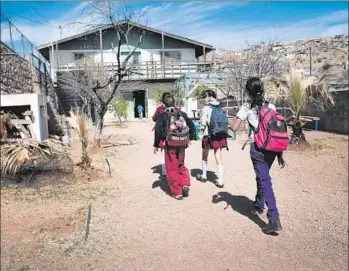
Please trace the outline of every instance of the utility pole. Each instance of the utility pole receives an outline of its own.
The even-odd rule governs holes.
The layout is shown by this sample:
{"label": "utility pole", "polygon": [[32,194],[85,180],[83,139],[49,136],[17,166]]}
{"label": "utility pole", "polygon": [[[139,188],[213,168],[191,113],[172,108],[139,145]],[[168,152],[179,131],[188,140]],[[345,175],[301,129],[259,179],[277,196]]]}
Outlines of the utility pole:
{"label": "utility pole", "polygon": [[309,47],[309,68],[310,76],[312,76],[312,49],[313,48]]}
{"label": "utility pole", "polygon": [[62,39],[62,28],[63,27],[59,26],[60,32],[60,39]]}

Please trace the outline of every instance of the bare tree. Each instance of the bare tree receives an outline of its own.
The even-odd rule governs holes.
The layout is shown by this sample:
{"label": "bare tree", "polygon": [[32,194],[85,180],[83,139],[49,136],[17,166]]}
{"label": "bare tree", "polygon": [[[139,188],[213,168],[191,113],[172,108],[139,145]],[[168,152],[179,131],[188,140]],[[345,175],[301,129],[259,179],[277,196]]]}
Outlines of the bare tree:
{"label": "bare tree", "polygon": [[[111,69],[103,65],[103,63],[94,63],[90,60],[83,63],[76,63],[74,71],[65,72],[61,74],[58,80],[64,89],[75,92],[82,100],[86,107],[92,103],[95,107],[97,121],[95,135],[95,145],[100,146],[104,122],[104,117],[108,109],[108,106],[115,96],[123,83],[126,77],[133,73],[132,67],[134,66],[136,59],[131,58],[141,43],[145,32],[144,29],[137,28],[133,22],[139,21],[144,14],[137,15],[125,5],[121,7],[119,2],[104,1],[90,2],[83,11],[81,17],[71,26],[84,25],[90,30],[98,28],[115,32],[116,45],[112,43],[109,45],[116,56],[117,62],[115,68]],[[136,32],[138,32],[137,39],[137,43],[133,44],[133,48],[123,60],[121,58],[121,46],[125,44],[129,46],[129,37]]]}
{"label": "bare tree", "polygon": [[246,81],[249,77],[254,76],[262,77],[271,75],[276,76],[281,76],[285,70],[285,65],[281,60],[282,55],[279,50],[275,49],[277,44],[276,42],[269,41],[271,42],[261,42],[259,45],[253,46],[247,43],[247,48],[237,52],[225,52],[219,62],[220,69],[228,74],[226,80],[228,85],[232,91],[231,93],[236,97],[241,96],[240,91],[244,89]]}

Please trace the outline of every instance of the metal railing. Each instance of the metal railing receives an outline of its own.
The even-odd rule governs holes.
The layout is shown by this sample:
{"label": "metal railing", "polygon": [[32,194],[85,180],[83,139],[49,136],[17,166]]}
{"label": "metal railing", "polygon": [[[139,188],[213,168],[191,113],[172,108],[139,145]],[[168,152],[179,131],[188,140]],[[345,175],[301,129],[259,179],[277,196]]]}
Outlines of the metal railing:
{"label": "metal railing", "polygon": [[[130,70],[128,77],[129,80],[137,80],[160,79],[175,79],[180,78],[183,74],[209,71],[214,63],[210,62],[168,62],[164,63],[152,61],[146,61],[144,62],[140,62],[133,64]],[[77,65],[74,63],[66,65],[62,65],[57,69],[55,69],[55,72],[63,72],[77,70],[82,70],[86,69],[86,65]],[[103,62],[103,68],[107,71],[116,71],[118,67],[117,62]],[[92,65],[102,65],[101,63]]]}
{"label": "metal railing", "polygon": [[4,13],[0,8],[1,33],[1,41],[10,48],[16,53],[28,61],[37,69],[44,73],[46,72],[50,75],[51,68],[49,63],[41,54],[36,48],[34,44],[24,35]]}

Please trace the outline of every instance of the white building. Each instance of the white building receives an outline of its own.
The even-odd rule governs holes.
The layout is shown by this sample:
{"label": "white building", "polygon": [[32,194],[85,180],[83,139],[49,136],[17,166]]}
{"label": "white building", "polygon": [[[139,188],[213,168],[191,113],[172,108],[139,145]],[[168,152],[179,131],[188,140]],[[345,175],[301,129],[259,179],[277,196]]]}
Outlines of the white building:
{"label": "white building", "polygon": [[[129,103],[128,119],[132,120],[137,117],[136,107],[139,103],[145,106],[145,116],[149,119],[155,110],[157,105],[154,99],[154,89],[162,85],[170,88],[175,80],[186,74],[195,73],[205,70],[213,65],[214,53],[212,59],[206,59],[206,55],[210,52],[215,51],[213,46],[165,32],[132,22],[121,21],[118,25],[122,26],[127,25],[132,26],[132,30],[128,33],[128,43],[124,42],[121,47],[121,62],[136,47],[142,32],[144,34],[141,44],[133,53],[132,58],[136,62],[132,69],[138,72],[130,76],[126,79],[143,83],[141,84],[134,84],[142,87],[128,89],[123,91],[123,96]],[[60,72],[68,72],[72,70],[76,67],[76,60],[89,59],[112,69],[116,67],[117,63],[116,53],[112,50],[118,43],[118,39],[114,29],[110,26],[105,26],[100,28],[89,31],[46,44],[38,47],[38,49],[41,53],[51,64],[51,75],[54,82],[56,82]],[[70,108],[79,98],[74,95],[67,97],[63,95],[57,85],[57,92],[60,97],[63,109],[66,113]],[[117,120],[111,109],[106,117],[105,122],[111,122]],[[196,108],[194,104],[198,103],[195,101],[187,101],[191,103],[191,110]],[[203,56],[204,61],[200,63],[198,59]]]}

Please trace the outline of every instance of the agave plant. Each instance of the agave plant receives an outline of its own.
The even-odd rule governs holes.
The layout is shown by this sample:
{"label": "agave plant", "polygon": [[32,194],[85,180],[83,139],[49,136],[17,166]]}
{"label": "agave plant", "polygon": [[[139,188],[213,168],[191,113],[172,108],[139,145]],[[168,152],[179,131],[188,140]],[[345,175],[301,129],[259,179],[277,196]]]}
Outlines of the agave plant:
{"label": "agave plant", "polygon": [[36,159],[41,158],[45,158],[50,159],[50,156],[57,155],[67,155],[67,149],[62,142],[54,139],[49,139],[42,142],[26,141],[12,142],[6,143],[1,146],[1,174],[11,174],[15,175],[26,163],[31,162],[35,163]]}
{"label": "agave plant", "polygon": [[291,144],[306,140],[302,128],[309,120],[301,115],[305,106],[310,102],[316,105],[319,110],[323,111],[330,106],[336,105],[331,92],[331,88],[324,83],[319,83],[315,77],[303,77],[292,70],[286,77],[286,79],[276,78],[271,76],[262,78],[266,87],[269,99],[273,100],[275,102],[280,100],[285,102],[293,114],[291,123],[292,131],[292,135],[290,141]]}

